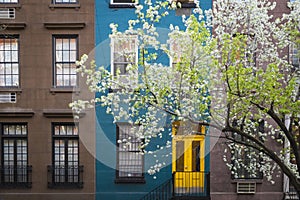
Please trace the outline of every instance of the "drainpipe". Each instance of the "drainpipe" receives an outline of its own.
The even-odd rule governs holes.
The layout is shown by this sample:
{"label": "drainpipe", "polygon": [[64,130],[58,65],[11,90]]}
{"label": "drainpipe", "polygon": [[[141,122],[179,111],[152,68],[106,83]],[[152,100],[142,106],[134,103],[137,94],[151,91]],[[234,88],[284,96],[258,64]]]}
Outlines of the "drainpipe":
{"label": "drainpipe", "polygon": [[[284,173],[283,180],[283,191],[286,195],[287,192],[289,192],[289,187],[290,187],[289,183],[289,179]],[[290,123],[290,115],[286,115],[288,116],[285,116],[285,125],[287,128],[288,129],[290,125],[291,121]],[[291,162],[290,161],[290,152],[288,151],[285,156],[285,163]],[[284,148],[287,149],[290,145],[290,144],[287,138],[285,136],[284,144]]]}

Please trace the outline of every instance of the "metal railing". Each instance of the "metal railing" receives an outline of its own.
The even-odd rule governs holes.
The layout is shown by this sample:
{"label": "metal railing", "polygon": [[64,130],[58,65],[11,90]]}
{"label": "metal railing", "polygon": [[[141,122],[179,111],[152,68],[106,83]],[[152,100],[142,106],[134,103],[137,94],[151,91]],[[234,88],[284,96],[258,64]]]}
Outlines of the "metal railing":
{"label": "metal railing", "polygon": [[170,200],[173,196],[173,178],[171,178],[156,188],[151,191],[140,199],[141,200]]}
{"label": "metal railing", "polygon": [[197,197],[203,197],[200,199],[210,199],[210,173],[202,172],[174,172],[171,179],[168,180],[162,184],[151,191],[139,200],[160,200],[181,199],[184,197],[190,198]]}
{"label": "metal railing", "polygon": [[1,187],[13,187],[11,188],[20,187],[24,187],[31,188],[32,184],[32,166],[24,165],[2,165],[4,166],[0,166],[0,183]]}
{"label": "metal railing", "polygon": [[51,188],[55,188],[59,187],[63,188],[67,187],[76,188],[82,188],[83,186],[83,166],[73,166],[55,165],[52,165],[48,166],[48,187]]}
{"label": "metal railing", "polygon": [[177,172],[173,174],[174,194],[174,196],[209,196],[210,192],[210,186],[209,188],[210,182],[210,177],[209,173],[203,172]]}

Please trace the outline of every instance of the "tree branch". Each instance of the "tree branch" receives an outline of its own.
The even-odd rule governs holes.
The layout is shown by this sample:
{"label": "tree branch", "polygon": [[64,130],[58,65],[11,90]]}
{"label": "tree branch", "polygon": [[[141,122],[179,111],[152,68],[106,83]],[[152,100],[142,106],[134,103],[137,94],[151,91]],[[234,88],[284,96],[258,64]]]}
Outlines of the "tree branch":
{"label": "tree branch", "polygon": [[250,146],[255,148],[260,151],[261,151],[274,161],[289,178],[291,182],[299,192],[300,187],[300,183],[296,176],[293,173],[283,161],[270,149],[265,146],[262,142],[250,135],[245,133],[242,131],[238,129],[231,127],[225,127],[223,130],[223,132],[234,132],[248,139],[258,145],[257,148],[251,144],[245,143],[246,146]]}

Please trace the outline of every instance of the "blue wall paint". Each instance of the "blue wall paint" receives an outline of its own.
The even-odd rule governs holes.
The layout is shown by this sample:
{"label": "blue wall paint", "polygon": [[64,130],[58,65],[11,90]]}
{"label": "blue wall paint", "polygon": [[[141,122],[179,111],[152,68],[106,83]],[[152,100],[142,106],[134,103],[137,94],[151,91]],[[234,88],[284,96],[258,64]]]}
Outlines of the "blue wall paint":
{"label": "blue wall paint", "polygon": [[[106,109],[100,106],[97,106],[96,111],[96,177],[96,200],[136,200],[164,182],[171,177],[171,165],[165,166],[160,172],[156,174],[156,179],[146,173],[145,176],[146,184],[115,184],[116,148],[116,126],[112,123],[113,119],[111,115],[106,114]],[[118,24],[118,30],[126,30],[128,23],[126,22],[130,19],[135,18],[134,8],[109,8],[109,4],[110,0],[95,0],[95,51],[95,58],[98,65],[103,65],[109,69],[110,59],[109,34],[112,32],[109,26],[112,22]],[[176,16],[174,11],[172,11],[167,18],[164,18],[157,27],[160,27],[159,31],[164,35],[169,27],[170,24],[182,26],[181,20],[181,16]],[[154,158],[153,155],[145,155],[145,169],[154,164],[157,158]],[[210,9],[212,4],[211,0],[206,1],[202,0],[200,5],[204,9]],[[161,139],[157,139],[151,142],[156,145],[160,143],[164,144],[170,136],[166,135]],[[162,55],[158,61],[168,65],[168,59],[166,55]],[[205,159],[205,170],[209,172],[209,155],[207,155]],[[206,141],[206,149],[209,149],[209,138]],[[166,163],[170,163],[171,156],[166,158]],[[159,157],[167,152],[161,152],[161,155],[156,155]],[[162,157],[158,160],[162,161]]]}

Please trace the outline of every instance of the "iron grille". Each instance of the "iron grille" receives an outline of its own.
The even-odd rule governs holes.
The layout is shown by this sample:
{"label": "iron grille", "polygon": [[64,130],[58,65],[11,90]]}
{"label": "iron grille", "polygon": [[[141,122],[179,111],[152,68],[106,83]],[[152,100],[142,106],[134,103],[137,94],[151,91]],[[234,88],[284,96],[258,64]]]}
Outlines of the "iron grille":
{"label": "iron grille", "polygon": [[76,188],[83,188],[83,166],[77,166],[51,165],[52,166],[48,166],[48,187],[51,188],[55,188],[59,187],[63,188],[67,187]]}
{"label": "iron grille", "polygon": [[20,187],[31,188],[32,182],[32,166],[24,165],[5,165],[0,167],[0,177],[1,183],[0,181],[1,187],[13,187],[11,188]]}

